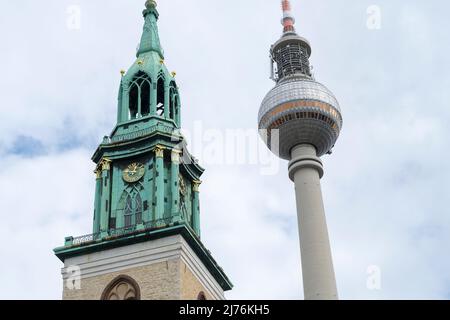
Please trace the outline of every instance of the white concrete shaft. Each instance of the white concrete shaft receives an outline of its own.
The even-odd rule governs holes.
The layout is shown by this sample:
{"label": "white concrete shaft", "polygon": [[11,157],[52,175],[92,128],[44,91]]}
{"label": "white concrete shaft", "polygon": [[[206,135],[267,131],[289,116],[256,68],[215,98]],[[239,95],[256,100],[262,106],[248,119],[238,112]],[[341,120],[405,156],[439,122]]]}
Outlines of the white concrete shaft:
{"label": "white concrete shaft", "polygon": [[291,152],[292,159],[289,165],[289,173],[290,177],[295,183],[301,253],[304,294],[306,300],[334,300],[338,299],[335,276],[333,265],[325,214],[321,189],[320,179],[323,175],[323,168],[321,160],[317,157],[315,148],[310,145],[298,145]]}

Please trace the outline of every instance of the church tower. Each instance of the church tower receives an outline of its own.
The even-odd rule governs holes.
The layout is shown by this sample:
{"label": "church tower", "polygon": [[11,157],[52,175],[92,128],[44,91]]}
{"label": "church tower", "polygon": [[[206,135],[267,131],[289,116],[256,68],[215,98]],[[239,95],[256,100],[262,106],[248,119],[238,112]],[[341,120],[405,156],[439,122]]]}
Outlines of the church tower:
{"label": "church tower", "polygon": [[118,97],[117,123],[111,134],[105,137],[95,152],[92,159],[97,165],[95,172],[96,182],[92,234],[79,237],[66,237],[64,246],[54,250],[56,255],[64,264],[62,274],[64,286],[62,299],[119,300],[134,299],[165,300],[224,299],[224,291],[231,290],[232,284],[200,240],[200,213],[199,196],[200,178],[204,170],[187,150],[184,137],[180,134],[181,118],[181,103],[174,73],[170,73],[165,65],[163,49],[160,44],[157,23],[159,16],[155,1],[147,0],[143,14],[145,22],[136,60],[127,72],[123,72]]}

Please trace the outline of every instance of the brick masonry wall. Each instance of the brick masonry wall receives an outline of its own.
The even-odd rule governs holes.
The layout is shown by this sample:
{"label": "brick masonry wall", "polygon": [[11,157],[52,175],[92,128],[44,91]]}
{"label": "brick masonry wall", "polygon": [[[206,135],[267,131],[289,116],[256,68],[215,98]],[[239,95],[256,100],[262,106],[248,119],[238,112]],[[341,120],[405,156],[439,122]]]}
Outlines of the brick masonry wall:
{"label": "brick masonry wall", "polygon": [[198,280],[196,276],[192,272],[188,266],[183,262],[181,264],[181,300],[197,300],[198,297],[201,291],[204,293],[207,300],[211,300],[213,299],[211,295],[203,286]]}
{"label": "brick masonry wall", "polygon": [[125,275],[134,279],[139,285],[142,300],[196,300],[200,292],[204,292],[207,299],[212,299],[211,295],[202,285],[196,277],[180,258],[178,258],[145,266],[126,269],[121,271],[87,278],[81,280],[81,290],[69,290],[64,283],[63,300],[99,300],[103,292],[110,282],[120,275]]}

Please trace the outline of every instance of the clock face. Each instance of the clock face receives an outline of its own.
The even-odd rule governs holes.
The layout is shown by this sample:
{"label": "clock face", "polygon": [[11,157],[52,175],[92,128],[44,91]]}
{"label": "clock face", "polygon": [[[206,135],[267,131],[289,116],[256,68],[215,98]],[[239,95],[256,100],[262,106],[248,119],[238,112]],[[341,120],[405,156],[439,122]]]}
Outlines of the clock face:
{"label": "clock face", "polygon": [[145,168],[143,164],[139,163],[131,163],[123,172],[123,178],[126,182],[130,183],[134,183],[138,181],[144,176],[145,172]]}

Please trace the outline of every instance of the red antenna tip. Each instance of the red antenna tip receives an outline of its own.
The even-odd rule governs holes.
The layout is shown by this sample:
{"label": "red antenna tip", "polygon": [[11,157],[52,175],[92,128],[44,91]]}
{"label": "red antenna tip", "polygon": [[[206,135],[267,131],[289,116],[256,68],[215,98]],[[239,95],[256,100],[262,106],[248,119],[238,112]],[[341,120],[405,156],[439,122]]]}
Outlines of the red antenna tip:
{"label": "red antenna tip", "polygon": [[291,9],[291,5],[289,0],[282,0],[281,2],[282,6],[283,16],[282,20],[283,30],[284,33],[293,32],[295,32],[294,23],[295,25],[295,20],[292,14]]}

